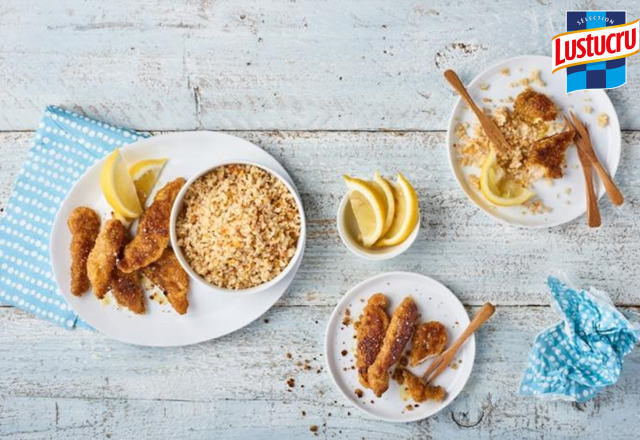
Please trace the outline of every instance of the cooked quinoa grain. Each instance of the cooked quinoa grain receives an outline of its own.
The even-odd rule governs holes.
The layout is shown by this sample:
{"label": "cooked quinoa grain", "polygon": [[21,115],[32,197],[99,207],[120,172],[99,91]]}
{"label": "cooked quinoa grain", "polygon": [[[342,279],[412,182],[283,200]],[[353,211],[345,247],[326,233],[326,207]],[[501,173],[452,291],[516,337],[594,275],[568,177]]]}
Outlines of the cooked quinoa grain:
{"label": "cooked quinoa grain", "polygon": [[250,288],[270,281],[285,269],[295,253],[300,233],[300,215],[294,198],[285,185],[276,177],[258,167],[247,165],[228,165],[217,168],[197,179],[189,188],[185,194],[182,211],[178,217],[176,227],[179,245],[190,267],[207,281],[218,287],[237,290]]}

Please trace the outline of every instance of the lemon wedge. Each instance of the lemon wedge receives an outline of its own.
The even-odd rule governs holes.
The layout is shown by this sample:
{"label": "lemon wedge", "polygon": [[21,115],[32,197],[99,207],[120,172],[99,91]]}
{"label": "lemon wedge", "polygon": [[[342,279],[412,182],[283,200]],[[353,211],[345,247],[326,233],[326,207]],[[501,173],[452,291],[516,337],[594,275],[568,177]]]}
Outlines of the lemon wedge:
{"label": "lemon wedge", "polygon": [[384,198],[371,183],[345,175],[344,179],[349,189],[349,201],[360,232],[359,239],[365,247],[370,247],[374,245],[378,239],[382,236],[386,219],[386,210]]}
{"label": "lemon wedge", "polygon": [[160,173],[167,161],[166,157],[159,159],[152,159],[142,160],[136,163],[129,168],[129,173],[133,181],[140,202],[143,207],[146,200],[151,192],[157,181]]}
{"label": "lemon wedge", "polygon": [[394,192],[391,184],[376,171],[374,174],[374,180],[371,182],[378,192],[383,196],[386,215],[386,219],[382,234],[384,236],[390,228],[395,216],[395,205]]}
{"label": "lemon wedge", "polygon": [[120,153],[119,149],[115,149],[106,159],[101,171],[100,180],[101,188],[107,201],[118,215],[130,219],[134,219],[140,216],[143,210],[138,197],[134,183],[129,173],[126,165]]}
{"label": "lemon wedge", "polygon": [[499,206],[510,206],[521,205],[535,195],[535,193],[521,186],[509,179],[504,171],[498,164],[496,152],[492,149],[482,166],[481,172],[480,185],[481,192],[488,201]]}
{"label": "lemon wedge", "polygon": [[395,204],[395,215],[389,231],[376,243],[377,247],[391,246],[398,245],[408,238],[416,226],[419,220],[419,207],[417,194],[412,186],[400,172],[396,181],[393,185]]}

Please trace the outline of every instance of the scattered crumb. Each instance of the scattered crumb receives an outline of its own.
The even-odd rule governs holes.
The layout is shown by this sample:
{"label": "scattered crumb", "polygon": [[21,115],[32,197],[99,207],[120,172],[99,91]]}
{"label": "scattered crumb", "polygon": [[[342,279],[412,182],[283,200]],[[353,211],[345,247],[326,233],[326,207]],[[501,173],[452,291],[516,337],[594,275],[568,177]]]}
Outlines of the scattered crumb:
{"label": "scattered crumb", "polygon": [[505,76],[509,76],[510,74],[510,69],[508,68],[504,68],[501,70],[501,74]]}
{"label": "scattered crumb", "polygon": [[409,404],[406,406],[406,410],[411,411],[413,410],[413,406],[410,404]]}
{"label": "scattered crumb", "polygon": [[567,195],[570,195],[572,190],[570,187],[568,187],[564,189],[564,193]]}
{"label": "scattered crumb", "polygon": [[597,118],[597,125],[602,128],[603,128],[609,125],[609,116],[605,113],[600,113]]}
{"label": "scattered crumb", "polygon": [[343,349],[341,352],[342,357],[343,356],[347,356],[348,352],[348,351]]}
{"label": "scattered crumb", "polygon": [[310,431],[315,433],[316,432],[318,431],[318,426],[316,425],[311,425],[310,427]]}
{"label": "scattered crumb", "polygon": [[287,359],[291,359],[292,358],[292,354],[290,353],[286,353],[286,357]]}
{"label": "scattered crumb", "polygon": [[289,378],[287,381],[287,385],[291,388],[293,388],[295,385],[295,379],[293,378]]}
{"label": "scattered crumb", "polygon": [[531,82],[541,87],[546,87],[546,83],[542,81],[540,76],[541,74],[539,70],[532,70],[529,77]]}
{"label": "scattered crumb", "polygon": [[346,309],[345,310],[344,317],[342,322],[344,326],[349,326],[351,322],[351,313],[349,308],[348,308]]}
{"label": "scattered crumb", "polygon": [[489,85],[485,83],[483,83],[478,87],[483,91],[487,91],[489,89]]}
{"label": "scattered crumb", "polygon": [[531,82],[532,81],[528,78],[527,78],[524,77],[519,80],[519,84],[525,86],[529,86]]}
{"label": "scattered crumb", "polygon": [[354,391],[355,393],[358,398],[362,398],[364,394],[362,390],[358,388]]}
{"label": "scattered crumb", "polygon": [[591,106],[587,105],[584,108],[585,113],[590,114],[594,113],[593,112],[593,108]]}
{"label": "scattered crumb", "polygon": [[265,324],[269,323],[269,319],[268,318],[264,318],[266,319],[263,319],[263,321]]}

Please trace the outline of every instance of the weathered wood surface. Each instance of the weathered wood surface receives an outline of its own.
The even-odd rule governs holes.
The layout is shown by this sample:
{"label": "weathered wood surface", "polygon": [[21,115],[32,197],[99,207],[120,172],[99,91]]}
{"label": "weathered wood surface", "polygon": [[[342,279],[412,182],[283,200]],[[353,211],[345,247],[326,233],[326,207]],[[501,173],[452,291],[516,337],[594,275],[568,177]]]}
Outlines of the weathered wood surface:
{"label": "weathered wood surface", "polygon": [[[308,243],[303,263],[294,284],[304,295],[284,296],[283,304],[295,306],[335,305],[348,287],[383,270],[406,270],[427,274],[446,284],[467,304],[479,305],[488,300],[504,305],[548,305],[548,294],[542,283],[550,270],[563,269],[577,283],[583,281],[609,291],[618,304],[640,305],[640,213],[640,133],[628,132],[623,135],[623,155],[617,179],[626,197],[624,206],[614,209],[606,199],[602,201],[603,226],[597,230],[589,230],[583,217],[562,227],[539,230],[526,230],[500,225],[477,209],[461,191],[450,170],[446,154],[444,133],[294,132],[241,132],[235,134],[258,144],[274,155],[291,173],[301,193],[308,219]],[[361,176],[370,176],[375,169],[391,174],[401,170],[413,182],[420,197],[423,229],[416,243],[401,257],[382,263],[364,261],[349,253],[340,241],[335,224],[337,206],[346,189],[340,175],[346,172]],[[0,155],[4,158],[0,175],[0,208],[4,202],[26,152],[30,133],[0,135]]]}
{"label": "weathered wood surface", "polygon": [[[339,130],[386,129],[419,130],[445,129],[455,96],[441,78],[446,68],[455,68],[466,81],[493,63],[521,54],[551,54],[551,37],[564,31],[566,9],[627,10],[630,18],[640,16],[637,1],[527,1],[517,0],[470,2],[399,0],[324,0],[274,1],[192,0],[100,1],[2,0],[0,8],[0,130],[32,130],[46,104],[62,104],[112,122],[149,130],[211,129],[222,130],[308,129]],[[619,112],[623,129],[640,129],[640,107],[639,56],[628,61],[628,85],[609,92]]]}
{"label": "weathered wood surface", "polygon": [[[444,133],[294,132],[241,132],[235,134],[254,142],[276,156],[292,174],[304,199],[309,225],[306,257],[293,285],[277,306],[250,327],[216,341],[185,348],[159,350],[128,346],[89,332],[61,330],[12,308],[0,307],[0,435],[16,438],[97,437],[129,438],[190,435],[201,438],[292,438],[310,435],[309,426],[318,424],[320,437],[385,438],[492,438],[601,438],[615,429],[620,438],[635,438],[640,427],[640,354],[629,356],[621,383],[587,404],[549,403],[517,396],[517,385],[535,334],[555,321],[542,280],[549,270],[563,268],[577,280],[585,280],[610,291],[618,304],[632,305],[631,314],[639,317],[640,209],[640,132],[626,132],[623,137],[623,158],[617,179],[626,196],[626,204],[617,210],[603,203],[604,227],[590,232],[582,218],[563,227],[538,232],[497,225],[468,202],[451,175],[444,150]],[[408,270],[428,274],[446,283],[475,314],[476,306],[489,299],[500,306],[498,315],[478,337],[478,356],[471,382],[460,397],[444,412],[423,422],[401,425],[373,421],[345,403],[325,372],[323,353],[324,328],[334,305],[349,287],[368,276],[387,270]],[[401,168],[416,185],[422,204],[424,233],[406,255],[387,263],[366,263],[350,255],[338,239],[334,220],[346,163],[350,173],[368,175],[376,168],[390,173]],[[4,207],[12,184],[24,159],[32,133],[0,133],[0,210]],[[295,361],[311,360],[311,372],[295,366]],[[286,380],[296,378],[296,387],[289,392]],[[294,355],[293,361],[284,357],[288,351]]]}
{"label": "weathered wood surface", "polygon": [[[534,334],[556,321],[543,282],[550,269],[563,269],[578,283],[591,283],[609,292],[632,316],[640,317],[640,131],[623,133],[623,155],[617,179],[627,198],[624,207],[614,209],[602,202],[603,227],[593,232],[580,219],[561,227],[536,232],[499,225],[468,202],[451,174],[444,149],[446,123],[456,97],[442,79],[443,70],[454,67],[466,81],[491,64],[519,54],[550,54],[550,38],[563,30],[566,9],[626,9],[630,18],[640,17],[637,1],[501,1],[467,2],[399,0],[318,1],[196,0],[96,1],[1,0],[0,15],[0,216],[26,154],[29,140],[46,104],[58,104],[104,120],[142,130],[228,129],[273,153],[292,174],[301,192],[309,220],[307,252],[297,278],[287,294],[260,321],[219,340],[185,348],[151,349],[123,345],[92,332],[62,330],[8,306],[0,309],[0,437],[25,438],[300,438],[311,435],[310,426],[317,424],[319,437],[384,438],[637,438],[640,427],[640,351],[628,357],[621,382],[587,404],[550,403],[515,395]],[[441,414],[416,424],[389,424],[372,420],[344,403],[324,369],[323,349],[324,327],[334,306],[349,286],[387,269],[427,273],[449,286],[473,312],[487,299],[498,305],[498,314],[479,335],[476,366],[464,393]],[[388,263],[367,263],[351,255],[341,244],[333,220],[343,188],[340,174],[369,175],[375,169],[391,174],[401,169],[415,183],[421,199],[423,231],[409,252]],[[609,92],[625,130],[640,130],[640,57],[628,59],[628,85]],[[295,366],[296,360],[311,360],[310,372]],[[297,386],[290,390],[285,381],[294,377]]]}
{"label": "weathered wood surface", "polygon": [[[450,406],[436,416],[417,423],[391,424],[372,420],[344,402],[324,368],[323,348],[324,330],[332,306],[297,307],[280,304],[265,315],[269,323],[260,320],[246,328],[219,340],[183,348],[155,349],[128,346],[85,331],[67,332],[21,312],[0,307],[0,367],[0,435],[18,439],[55,437],[68,438],[178,438],[188,435],[199,438],[300,438],[310,435],[310,426],[317,425],[320,438],[336,437],[376,439],[403,438],[607,438],[615,431],[615,438],[636,438],[640,425],[640,351],[629,356],[620,382],[587,404],[551,403],[515,395],[535,332],[558,320],[548,307],[503,307],[479,334],[476,364],[468,386]],[[294,287],[288,296],[304,298],[305,293]],[[294,364],[308,359],[312,369],[308,371]],[[295,378],[295,388],[287,386],[288,378]]]}

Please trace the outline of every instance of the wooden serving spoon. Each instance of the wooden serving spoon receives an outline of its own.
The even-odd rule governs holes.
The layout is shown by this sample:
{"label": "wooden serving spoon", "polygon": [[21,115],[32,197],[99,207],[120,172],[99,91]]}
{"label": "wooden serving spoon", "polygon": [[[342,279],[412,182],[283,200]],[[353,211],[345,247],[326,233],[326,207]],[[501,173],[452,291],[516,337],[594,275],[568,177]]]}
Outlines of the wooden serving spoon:
{"label": "wooden serving spoon", "polygon": [[511,149],[505,137],[493,120],[488,117],[477,105],[470,96],[466,88],[456,73],[452,70],[448,70],[444,72],[445,78],[452,86],[469,106],[476,116],[489,139],[500,152],[505,153]]}
{"label": "wooden serving spoon", "polygon": [[458,350],[474,332],[478,330],[495,312],[495,307],[490,303],[485,303],[481,308],[462,334],[453,344],[450,348],[446,350],[434,360],[424,374],[423,379],[425,383],[429,383],[439,376],[446,368],[448,368]]}

